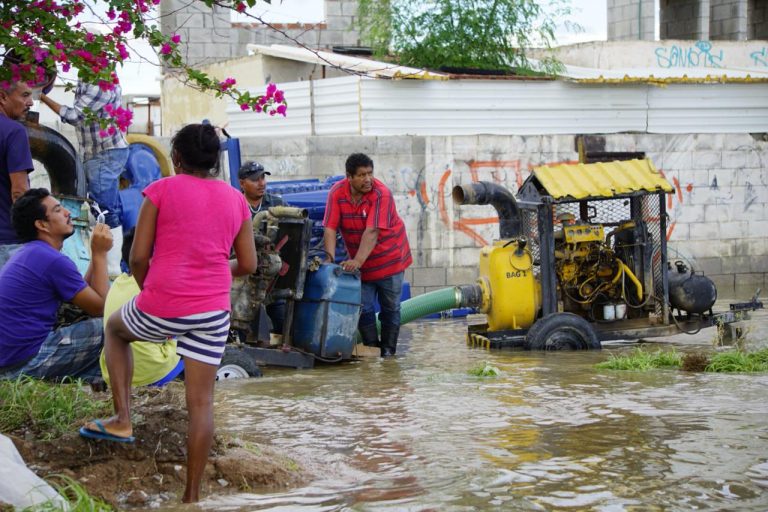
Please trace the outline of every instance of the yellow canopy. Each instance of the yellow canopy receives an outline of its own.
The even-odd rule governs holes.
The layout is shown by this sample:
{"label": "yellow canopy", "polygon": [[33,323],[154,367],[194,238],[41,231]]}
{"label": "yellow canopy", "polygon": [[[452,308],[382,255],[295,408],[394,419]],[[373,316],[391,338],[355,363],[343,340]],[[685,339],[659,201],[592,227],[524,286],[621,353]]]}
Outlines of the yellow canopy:
{"label": "yellow canopy", "polygon": [[582,199],[591,197],[607,198],[644,190],[650,192],[664,191],[671,194],[674,189],[655,167],[648,158],[642,159],[584,164],[567,164],[537,167],[532,171],[549,195],[556,199],[571,197],[575,199]]}

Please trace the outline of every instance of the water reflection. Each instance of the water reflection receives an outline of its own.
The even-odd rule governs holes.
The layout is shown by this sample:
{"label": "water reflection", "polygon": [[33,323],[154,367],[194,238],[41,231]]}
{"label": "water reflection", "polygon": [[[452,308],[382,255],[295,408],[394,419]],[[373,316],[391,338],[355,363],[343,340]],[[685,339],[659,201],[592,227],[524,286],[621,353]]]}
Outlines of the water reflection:
{"label": "water reflection", "polygon": [[[304,371],[268,369],[262,379],[225,383],[217,391],[218,429],[238,432],[243,438],[279,448],[306,463],[316,476],[307,486],[283,492],[255,489],[253,494],[211,497],[204,506],[222,510],[382,510],[691,510],[766,510],[768,503],[768,410],[763,399],[768,379],[765,375],[709,375],[667,371],[637,373],[597,371],[593,366],[611,353],[632,350],[619,344],[600,352],[542,354],[471,349],[463,345],[465,326],[461,321],[433,321],[404,326],[404,355],[396,360],[371,360]],[[467,370],[486,361],[504,371],[499,378],[483,379],[470,376]]]}

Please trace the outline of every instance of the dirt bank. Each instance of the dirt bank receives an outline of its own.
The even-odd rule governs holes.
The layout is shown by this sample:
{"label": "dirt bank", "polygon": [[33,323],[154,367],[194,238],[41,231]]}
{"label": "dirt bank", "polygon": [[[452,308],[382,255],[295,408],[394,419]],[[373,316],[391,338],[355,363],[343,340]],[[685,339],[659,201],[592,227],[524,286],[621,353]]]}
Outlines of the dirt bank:
{"label": "dirt bank", "polygon": [[[117,507],[135,506],[146,507],[156,502],[178,501],[184,490],[187,417],[184,402],[183,385],[173,384],[160,390],[144,388],[135,397],[133,414],[135,443],[127,445],[105,441],[86,440],[78,435],[75,429],[56,440],[40,441],[41,433],[30,430],[9,433],[28,466],[42,478],[49,479],[52,475],[63,474],[81,483],[91,495],[98,497]],[[227,436],[225,432],[216,432],[202,491],[202,496],[268,488],[283,488],[296,485],[305,480],[307,473],[303,467],[289,458],[270,449]]]}

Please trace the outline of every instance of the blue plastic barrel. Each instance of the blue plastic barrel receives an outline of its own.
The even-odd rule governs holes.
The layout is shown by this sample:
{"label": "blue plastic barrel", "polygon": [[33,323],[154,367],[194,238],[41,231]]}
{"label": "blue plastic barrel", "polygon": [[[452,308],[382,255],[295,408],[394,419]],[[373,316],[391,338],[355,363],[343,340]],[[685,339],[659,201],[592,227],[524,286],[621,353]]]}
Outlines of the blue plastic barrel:
{"label": "blue plastic barrel", "polygon": [[298,348],[328,360],[350,359],[354,348],[360,310],[361,290],[359,275],[345,272],[337,264],[324,264],[316,271],[308,271],[306,279],[303,298],[296,304],[294,314],[293,344]]}

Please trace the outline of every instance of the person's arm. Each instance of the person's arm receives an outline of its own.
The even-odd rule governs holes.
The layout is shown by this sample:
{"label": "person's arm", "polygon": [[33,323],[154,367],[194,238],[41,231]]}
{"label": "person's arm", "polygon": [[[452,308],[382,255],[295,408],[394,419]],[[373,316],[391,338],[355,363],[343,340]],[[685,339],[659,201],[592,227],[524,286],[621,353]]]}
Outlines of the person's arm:
{"label": "person's arm", "polygon": [[143,289],[143,284],[147,274],[154,244],[156,231],[156,225],[158,213],[158,209],[149,199],[145,198],[140,209],[134,234],[134,239],[129,258],[129,265],[132,273],[140,289]]}
{"label": "person's arm", "polygon": [[49,107],[52,111],[58,115],[60,115],[62,105],[57,102],[49,97],[45,94],[40,94],[40,101]]}
{"label": "person's arm", "polygon": [[91,237],[91,260],[84,278],[88,285],[74,296],[72,302],[91,316],[103,316],[104,305],[109,288],[109,281],[107,269],[107,254],[113,243],[112,237],[109,227],[105,224],[96,224]]}
{"label": "person's arm", "polygon": [[14,202],[29,189],[28,173],[23,171],[18,172],[14,172],[10,173],[11,189],[11,196],[12,202]]}
{"label": "person's arm", "polygon": [[331,263],[335,262],[336,235],[336,229],[324,228],[323,243],[325,252]]}
{"label": "person's arm", "polygon": [[339,265],[346,271],[353,271],[359,269],[364,264],[368,257],[375,247],[378,240],[379,231],[377,228],[367,227],[366,228],[361,237],[360,245],[354,259],[344,261]]}
{"label": "person's arm", "polygon": [[229,261],[232,276],[236,277],[250,274],[256,271],[258,262],[253,233],[253,227],[250,219],[246,219],[243,223],[235,239],[233,246],[236,258]]}

